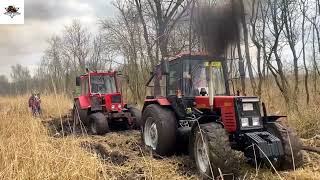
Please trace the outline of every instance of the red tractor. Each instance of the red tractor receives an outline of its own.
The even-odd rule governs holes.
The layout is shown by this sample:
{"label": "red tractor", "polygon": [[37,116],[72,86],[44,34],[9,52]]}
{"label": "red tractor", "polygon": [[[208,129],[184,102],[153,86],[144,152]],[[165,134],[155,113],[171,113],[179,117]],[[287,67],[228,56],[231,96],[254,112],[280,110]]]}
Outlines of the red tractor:
{"label": "red tractor", "polygon": [[265,104],[261,103],[259,97],[252,97],[236,95],[230,95],[229,82],[227,75],[227,63],[224,59],[212,57],[200,54],[181,54],[168,60],[163,61],[158,65],[148,82],[147,87],[153,81],[154,92],[152,96],[146,96],[142,112],[141,129],[142,138],[145,145],[161,156],[173,154],[177,148],[187,144],[188,151],[202,177],[214,178],[220,175],[219,168],[223,174],[236,174],[239,163],[234,150],[243,152],[248,161],[270,165],[279,170],[302,166],[301,140],[293,133],[291,129],[282,125],[279,121],[283,116],[267,116]]}
{"label": "red tractor", "polygon": [[128,129],[135,128],[139,127],[138,123],[141,117],[141,113],[139,110],[124,103],[117,78],[117,72],[113,71],[114,72],[89,72],[76,78],[76,86],[80,86],[80,95],[74,98],[73,119],[76,125],[81,122],[88,127],[92,134],[98,134],[100,135],[109,132],[109,126],[114,125],[115,127],[119,126],[124,127]]}

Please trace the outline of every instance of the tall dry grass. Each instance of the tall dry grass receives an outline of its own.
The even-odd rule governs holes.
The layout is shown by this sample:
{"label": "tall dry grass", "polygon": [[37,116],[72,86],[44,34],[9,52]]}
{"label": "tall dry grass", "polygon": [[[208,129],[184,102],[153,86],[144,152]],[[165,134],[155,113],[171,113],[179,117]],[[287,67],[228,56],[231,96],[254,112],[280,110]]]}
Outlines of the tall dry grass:
{"label": "tall dry grass", "polygon": [[297,104],[298,111],[292,111],[288,110],[286,103],[278,88],[274,84],[270,84],[268,87],[263,89],[261,98],[266,104],[269,115],[286,115],[288,119],[285,119],[285,122],[294,128],[301,137],[306,138],[310,138],[316,135],[320,135],[320,93],[310,91],[310,101],[307,105],[306,98],[306,94],[303,89],[303,86],[300,86],[300,90],[298,95],[295,100]]}
{"label": "tall dry grass", "polygon": [[[18,96],[20,97],[0,98],[0,179],[96,179],[103,178],[104,173],[100,173],[105,170],[97,157],[95,157],[81,149],[78,141],[70,139],[53,139],[47,135],[47,131],[40,121],[40,119],[35,119],[31,117],[27,105],[28,96]],[[42,97],[46,116],[57,116],[59,112],[63,112],[70,107],[70,102],[63,96],[58,96],[58,102],[53,95]],[[60,103],[60,108],[53,104],[56,103]]]}
{"label": "tall dry grass", "polygon": [[[50,136],[48,131],[39,118],[33,118],[27,107],[28,96],[19,96],[17,97],[0,97],[0,179],[104,179],[183,179],[195,179],[194,175],[189,175],[179,172],[180,167],[182,166],[181,161],[189,161],[184,157],[180,157],[166,158],[163,160],[154,159],[148,152],[143,152],[140,145],[140,136],[139,132],[111,133],[106,136],[91,136],[87,135],[77,136],[70,135],[63,138],[55,138]],[[41,97],[44,114],[44,118],[59,118],[61,113],[65,114],[72,106],[72,100],[63,95],[46,95]],[[114,164],[110,159],[106,160],[102,160],[92,147],[88,149],[83,146],[90,146],[93,144],[98,144],[102,146],[106,153],[113,153],[128,157],[128,159],[121,165]]]}

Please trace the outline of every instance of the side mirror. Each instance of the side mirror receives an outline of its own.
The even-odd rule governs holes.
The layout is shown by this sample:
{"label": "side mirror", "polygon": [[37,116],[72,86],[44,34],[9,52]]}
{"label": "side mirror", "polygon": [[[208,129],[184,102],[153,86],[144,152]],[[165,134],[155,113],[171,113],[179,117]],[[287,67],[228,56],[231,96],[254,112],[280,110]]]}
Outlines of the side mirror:
{"label": "side mirror", "polygon": [[161,65],[161,71],[163,75],[168,75],[169,73],[169,65],[168,61],[164,60],[162,60]]}
{"label": "side mirror", "polygon": [[78,75],[76,78],[76,86],[80,86],[80,77]]}
{"label": "side mirror", "polygon": [[116,73],[118,76],[122,76],[123,75],[122,71],[118,70],[120,71],[116,71]]}

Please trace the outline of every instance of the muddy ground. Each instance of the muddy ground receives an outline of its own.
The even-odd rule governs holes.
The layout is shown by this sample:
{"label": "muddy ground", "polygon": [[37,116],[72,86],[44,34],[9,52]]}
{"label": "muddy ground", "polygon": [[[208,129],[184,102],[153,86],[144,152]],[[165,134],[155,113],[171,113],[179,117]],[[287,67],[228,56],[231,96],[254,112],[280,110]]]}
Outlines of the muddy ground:
{"label": "muddy ground", "polygon": [[[99,157],[102,162],[114,169],[119,168],[119,171],[113,172],[116,179],[145,179],[150,176],[156,178],[157,176],[157,170],[161,174],[160,179],[172,178],[177,179],[198,179],[196,169],[194,165],[190,160],[186,152],[180,152],[175,156],[168,158],[155,155],[149,150],[145,148],[142,144],[139,130],[132,130],[122,131],[115,129],[111,129],[112,132],[103,136],[93,135],[83,126],[74,126],[71,118],[67,115],[62,117],[62,121],[58,118],[49,118],[41,121],[49,131],[49,135],[55,138],[60,138],[77,137],[77,140],[80,140],[80,147],[89,152]],[[154,166],[152,171],[151,169],[146,170],[147,166]],[[165,171],[163,173],[159,171]]]}
{"label": "muddy ground", "polygon": [[[79,146],[84,150],[98,157],[106,166],[106,173],[111,174],[114,179],[199,179],[194,163],[190,160],[186,152],[179,152],[175,155],[170,157],[162,157],[156,156],[142,145],[139,130],[121,131],[113,130],[112,132],[102,136],[97,136],[91,135],[84,126],[73,126],[73,123],[70,117],[67,115],[61,118],[49,118],[42,121],[49,131],[49,135],[55,138],[63,138],[76,137],[79,142]],[[246,164],[243,157],[241,160],[241,179],[278,179],[279,177],[269,169],[265,168],[259,169],[259,175],[256,174],[256,169],[248,164]],[[314,167],[317,167],[316,163],[319,155],[306,153],[308,164],[307,162],[307,167],[317,171]],[[281,172],[282,175],[291,179],[291,174],[287,172]]]}

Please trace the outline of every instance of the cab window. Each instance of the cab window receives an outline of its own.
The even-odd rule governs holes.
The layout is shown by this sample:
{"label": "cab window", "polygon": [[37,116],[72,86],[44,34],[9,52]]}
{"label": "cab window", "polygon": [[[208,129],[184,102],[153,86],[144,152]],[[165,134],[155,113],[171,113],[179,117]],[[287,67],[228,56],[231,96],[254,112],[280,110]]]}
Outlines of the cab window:
{"label": "cab window", "polygon": [[81,85],[80,83],[81,87],[81,95],[83,95],[83,96],[88,94],[88,88],[89,90],[88,83],[88,78],[86,77],[82,78],[81,79]]}
{"label": "cab window", "polygon": [[171,62],[174,64],[170,64],[169,69],[170,70],[169,73],[168,92],[167,90],[168,95],[175,95],[177,90],[181,90],[181,86],[182,78],[181,79],[182,74],[182,70],[181,61],[177,60],[175,62]]}

